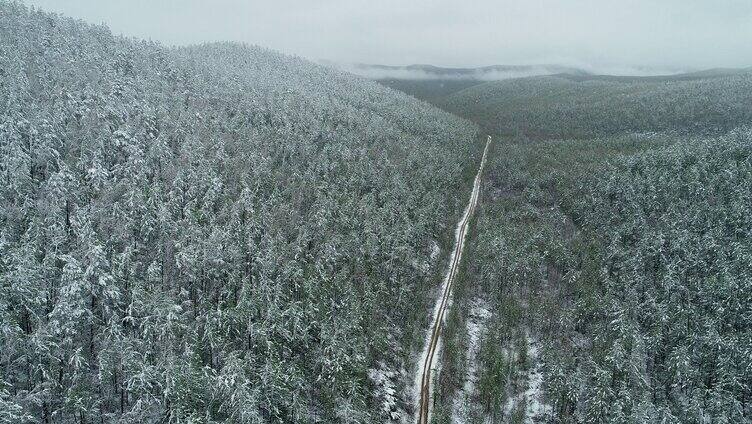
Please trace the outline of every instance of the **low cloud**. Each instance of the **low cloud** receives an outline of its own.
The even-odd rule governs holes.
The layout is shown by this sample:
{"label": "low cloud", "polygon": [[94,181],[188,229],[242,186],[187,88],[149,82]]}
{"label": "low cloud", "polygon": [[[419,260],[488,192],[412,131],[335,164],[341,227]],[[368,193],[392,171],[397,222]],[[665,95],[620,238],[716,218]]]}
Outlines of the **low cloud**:
{"label": "low cloud", "polygon": [[612,65],[600,65],[577,62],[569,60],[562,60],[563,65],[501,65],[476,68],[444,68],[427,65],[392,66],[361,64],[346,64],[330,62],[322,62],[323,64],[370,79],[381,80],[389,79],[404,80],[455,80],[494,81],[517,78],[561,74],[594,75],[643,76],[670,75],[686,72],[686,69],[653,68],[643,67]]}
{"label": "low cloud", "polygon": [[344,64],[326,63],[329,65],[345,71],[371,79],[432,80],[466,80],[489,81],[565,73],[583,73],[577,69],[554,65],[506,66],[498,66],[466,69],[460,68],[439,68],[426,65],[396,66],[368,65],[362,64]]}

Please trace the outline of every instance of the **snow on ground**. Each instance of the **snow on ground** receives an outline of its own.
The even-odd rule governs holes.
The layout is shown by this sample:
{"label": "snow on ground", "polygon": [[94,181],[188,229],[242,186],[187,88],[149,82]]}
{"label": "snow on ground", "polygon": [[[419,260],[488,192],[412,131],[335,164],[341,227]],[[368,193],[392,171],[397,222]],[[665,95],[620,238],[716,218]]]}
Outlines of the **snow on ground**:
{"label": "snow on ground", "polygon": [[543,380],[542,369],[542,365],[538,358],[540,354],[538,342],[534,340],[528,335],[527,337],[528,345],[528,355],[534,363],[529,375],[528,382],[528,387],[524,395],[526,399],[526,422],[531,423],[535,422],[538,418],[543,417],[551,413],[551,406],[544,403],[542,386]]}
{"label": "snow on ground", "polygon": [[467,337],[466,368],[466,373],[463,386],[457,392],[454,397],[452,412],[452,422],[460,424],[468,422],[472,419],[471,413],[472,401],[476,383],[478,378],[477,373],[478,366],[477,359],[480,349],[480,342],[486,327],[486,321],[491,315],[487,303],[481,299],[475,299],[472,304],[466,324]]}
{"label": "snow on ground", "polygon": [[[488,137],[478,172],[475,178],[469,201],[455,229],[454,246],[450,255],[446,273],[439,290],[432,313],[430,323],[426,333],[425,340],[415,371],[412,396],[415,407],[415,421],[420,420],[420,413],[421,389],[424,366],[428,358],[432,340],[434,324],[440,319],[440,325],[444,325],[446,318],[445,312],[452,306],[452,297],[450,292],[444,309],[442,311],[442,302],[443,294],[450,288],[451,280],[454,270],[453,264],[456,256],[460,260],[464,250],[464,242],[469,232],[467,225],[478,199],[482,172],[491,140],[491,136]],[[428,384],[428,392],[432,393],[434,382],[434,377],[440,372],[441,364],[439,359],[436,357],[429,366],[431,374]],[[440,332],[435,341],[435,352],[441,352],[441,338]],[[429,401],[428,419],[430,420],[431,405]]]}
{"label": "snow on ground", "polygon": [[438,257],[441,251],[439,244],[435,241],[432,241],[431,251],[430,256],[430,263],[433,264]]}
{"label": "snow on ground", "polygon": [[526,333],[527,351],[528,360],[533,364],[527,374],[526,383],[526,390],[509,398],[504,408],[504,415],[508,417],[512,415],[519,405],[524,401],[525,408],[524,415],[524,422],[527,424],[532,424],[545,421],[546,416],[550,415],[551,411],[551,406],[546,404],[543,397],[543,384],[542,365],[539,359],[540,355],[540,351],[539,342]]}
{"label": "snow on ground", "polygon": [[411,264],[413,268],[418,269],[426,274],[435,263],[441,251],[439,244],[434,240],[431,241],[429,257],[427,259],[422,261],[415,259],[412,260]]}
{"label": "snow on ground", "polygon": [[[410,382],[404,385],[406,393],[398,393],[398,382],[410,381],[403,366],[399,371],[390,370],[388,366],[383,363],[379,363],[377,368],[369,369],[368,374],[369,378],[373,383],[376,388],[374,393],[374,397],[381,406],[380,409],[384,416],[388,418],[388,423],[394,423],[407,424],[411,415],[404,409],[405,399],[408,399],[408,404],[415,396]],[[427,259],[421,262],[413,261],[413,266],[426,274],[431,267],[436,266],[441,250],[439,243],[433,239],[430,244],[430,251]]]}
{"label": "snow on ground", "polygon": [[[412,396],[416,411],[418,411],[421,397],[421,387],[424,365],[428,357],[433,331],[433,327],[441,311],[442,297],[450,283],[450,279],[453,269],[449,266],[443,279],[436,297],[436,301],[432,312],[429,326],[427,330],[424,344],[420,355],[416,365]],[[448,263],[452,264],[457,254],[462,255],[462,249],[458,251],[456,247],[458,243],[464,242],[464,238],[460,241],[460,236],[462,232],[462,227],[469,218],[475,198],[473,196],[478,188],[477,177],[476,178],[476,183],[474,187],[470,202],[465,209],[463,214],[455,229],[455,247],[448,259]],[[432,363],[431,370],[432,374],[429,383],[429,392],[432,391],[434,378],[440,370],[441,364],[437,357]],[[442,338],[439,336],[436,343],[436,352],[441,352]],[[452,302],[451,295],[448,300],[446,310],[450,309]],[[443,324],[446,318],[444,314],[441,318]],[[416,423],[419,417],[416,412],[415,417]],[[466,238],[469,231],[465,231]]]}

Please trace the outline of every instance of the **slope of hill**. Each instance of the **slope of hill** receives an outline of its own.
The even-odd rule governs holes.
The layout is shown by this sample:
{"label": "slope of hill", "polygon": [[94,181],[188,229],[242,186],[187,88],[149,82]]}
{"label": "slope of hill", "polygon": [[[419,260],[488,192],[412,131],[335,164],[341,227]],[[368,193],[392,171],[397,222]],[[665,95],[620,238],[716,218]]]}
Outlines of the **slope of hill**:
{"label": "slope of hill", "polygon": [[0,264],[0,420],[50,422],[384,422],[380,406],[372,399],[367,370],[378,362],[399,368],[428,308],[429,254],[447,239],[465,201],[454,194],[467,192],[480,152],[474,125],[372,82],[259,48],[224,43],[169,50],[154,43],[115,37],[106,29],[1,1],[0,6]]}
{"label": "slope of hill", "polygon": [[390,88],[401,91],[414,97],[440,107],[445,98],[453,94],[469,88],[483,83],[484,81],[468,79],[454,79],[442,80],[438,79],[434,80],[430,79],[394,79],[393,78],[376,80],[381,84]]}
{"label": "slope of hill", "polygon": [[490,131],[505,135],[534,138],[578,138],[626,132],[675,131],[690,133],[722,133],[752,121],[752,73],[746,70],[734,72],[711,72],[664,77],[569,76],[565,75],[535,77],[491,82],[470,87],[434,102],[449,111],[476,121]]}

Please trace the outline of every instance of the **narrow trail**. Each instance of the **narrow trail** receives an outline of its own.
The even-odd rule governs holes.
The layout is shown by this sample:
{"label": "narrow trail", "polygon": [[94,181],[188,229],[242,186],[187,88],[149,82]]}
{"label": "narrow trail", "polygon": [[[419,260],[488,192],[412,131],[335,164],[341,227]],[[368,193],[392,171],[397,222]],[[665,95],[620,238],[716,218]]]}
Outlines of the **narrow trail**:
{"label": "narrow trail", "polygon": [[442,284],[441,293],[436,302],[433,313],[433,324],[429,330],[420,360],[422,364],[417,370],[415,383],[420,389],[416,396],[419,407],[417,418],[417,424],[428,424],[431,410],[432,374],[438,361],[434,361],[435,354],[440,344],[440,338],[445,316],[450,300],[452,286],[459,268],[465,244],[465,238],[470,220],[476,207],[480,189],[480,183],[483,169],[486,161],[487,153],[492,138],[488,136],[477,174],[475,178],[469,202],[458,224],[455,234],[455,245],[449,260],[449,267]]}

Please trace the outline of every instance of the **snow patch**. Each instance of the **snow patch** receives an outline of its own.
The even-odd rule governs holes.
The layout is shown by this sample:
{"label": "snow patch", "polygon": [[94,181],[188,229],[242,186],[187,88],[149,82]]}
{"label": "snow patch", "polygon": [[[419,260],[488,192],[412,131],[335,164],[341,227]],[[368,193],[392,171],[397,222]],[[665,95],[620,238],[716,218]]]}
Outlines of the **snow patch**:
{"label": "snow patch", "polygon": [[439,245],[436,241],[432,241],[430,257],[430,262],[433,263],[437,258],[441,250]]}
{"label": "snow patch", "polygon": [[481,340],[486,327],[486,321],[492,315],[487,304],[483,299],[475,299],[472,304],[466,324],[467,338],[468,342],[466,356],[467,369],[463,386],[458,391],[454,397],[452,412],[452,422],[461,424],[471,422],[472,418],[471,412],[472,400],[475,389],[475,385],[478,380],[478,355],[480,351]]}
{"label": "snow patch", "polygon": [[542,382],[543,384],[542,365],[539,359],[540,355],[540,351],[539,342],[526,333],[527,355],[530,361],[533,365],[528,372],[527,379],[527,387],[525,391],[517,394],[509,399],[504,408],[504,412],[506,416],[511,416],[520,403],[524,402],[525,407],[524,416],[524,422],[527,424],[532,424],[540,422],[545,422],[552,412],[552,407],[544,402]]}
{"label": "snow patch", "polygon": [[[480,187],[481,177],[491,139],[489,135],[482,155],[480,165],[474,181],[469,201],[455,229],[455,243],[448,261],[449,265],[440,287],[432,313],[430,324],[427,330],[421,354],[416,365],[412,396],[414,401],[415,409],[415,422],[420,421],[421,388],[422,384],[424,367],[427,361],[431,347],[434,325],[444,326],[446,318],[445,312],[453,305],[450,287],[455,270],[455,257],[460,262],[464,248],[464,242],[469,232],[467,225],[477,203]],[[435,358],[429,365],[430,378],[428,382],[428,392],[432,393],[435,377],[440,370],[441,365],[439,359]],[[435,352],[441,352],[442,340],[440,332],[435,339]],[[428,417],[429,421],[431,406],[429,396]],[[443,304],[445,292],[447,301]]]}
{"label": "snow patch", "polygon": [[430,252],[427,260],[419,261],[415,259],[411,262],[411,266],[416,269],[418,269],[425,274],[428,272],[435,263],[441,251],[440,247],[436,241],[432,239],[430,247]]}

